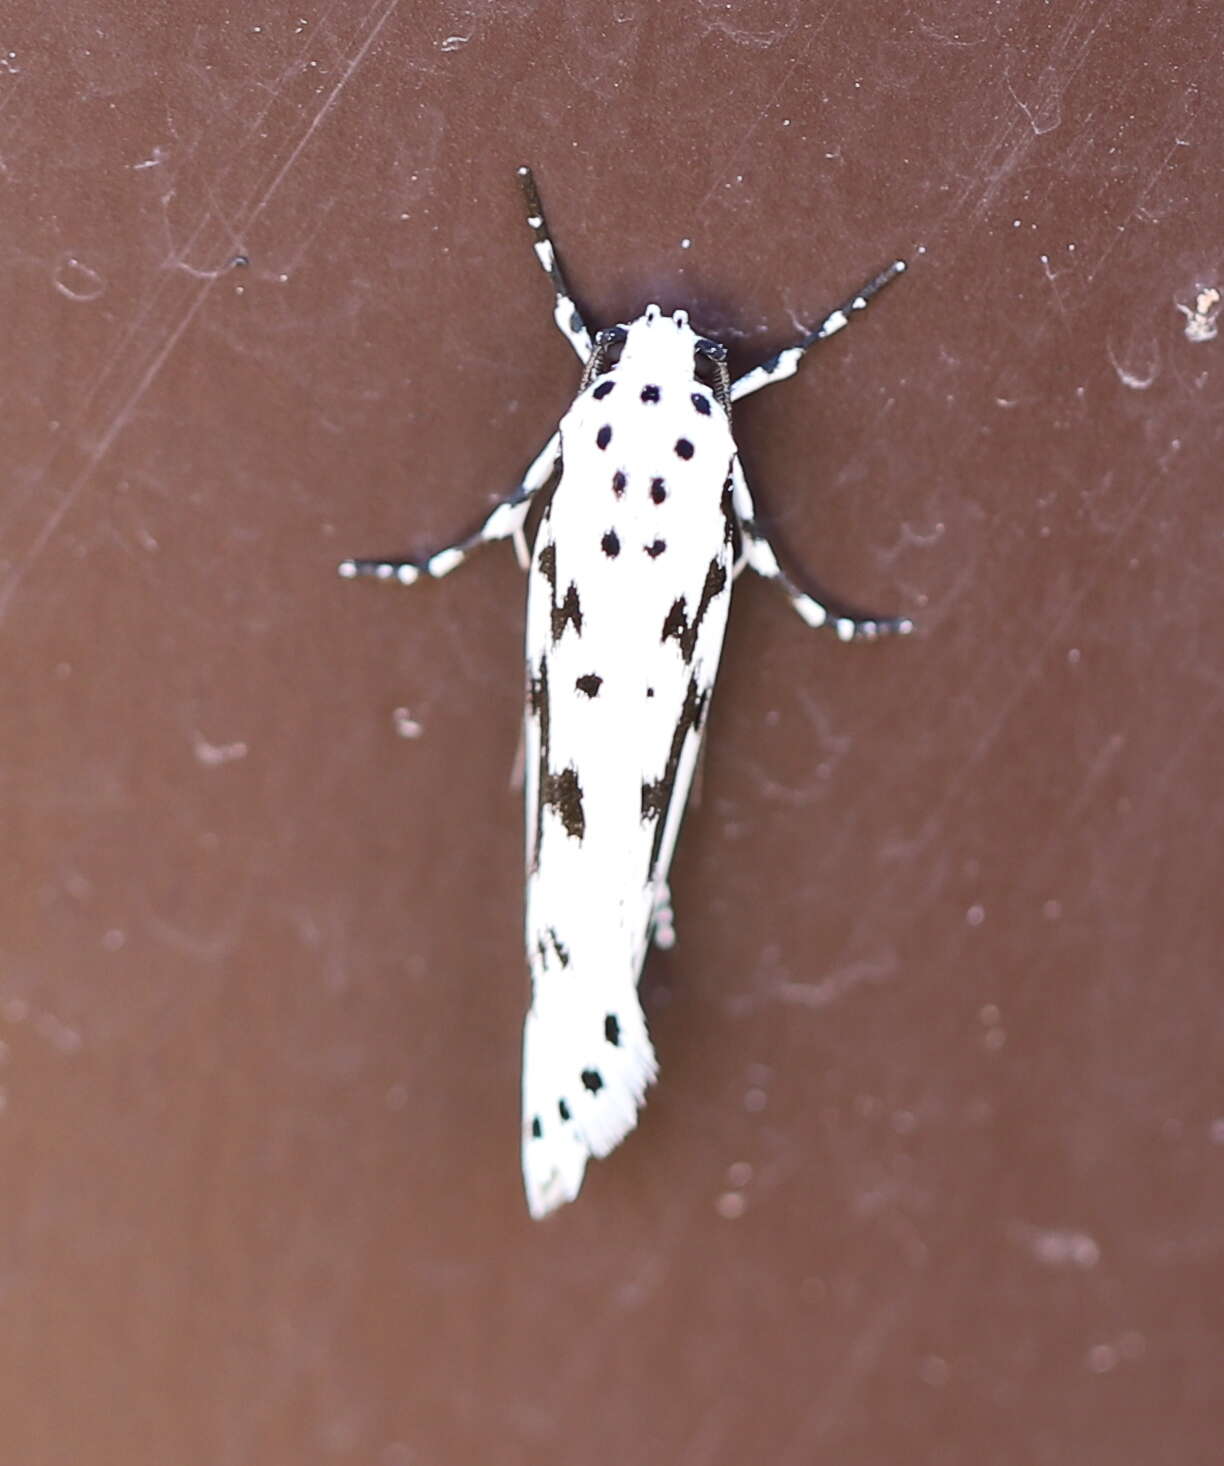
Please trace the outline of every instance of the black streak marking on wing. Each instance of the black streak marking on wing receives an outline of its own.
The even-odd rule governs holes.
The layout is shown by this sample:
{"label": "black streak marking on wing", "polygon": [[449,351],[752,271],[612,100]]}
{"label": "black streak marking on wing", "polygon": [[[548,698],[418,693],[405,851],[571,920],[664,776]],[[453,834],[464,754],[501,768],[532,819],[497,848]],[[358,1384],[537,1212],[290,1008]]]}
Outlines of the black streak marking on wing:
{"label": "black streak marking on wing", "polygon": [[[543,792],[548,774],[550,754],[550,709],[548,663],[546,657],[541,660],[538,674],[529,681],[529,708],[539,725],[538,748],[538,790],[532,868],[538,870],[544,804]],[[541,942],[540,951],[542,965],[547,965],[545,953]],[[549,553],[551,546],[543,552]]]}
{"label": "black streak marking on wing", "polygon": [[582,841],[585,831],[585,818],[583,804],[583,794],[576,770],[570,766],[557,774],[545,773],[541,783],[541,813],[544,805],[555,808],[560,815],[567,835]]}
{"label": "black streak marking on wing", "polygon": [[559,640],[568,624],[572,623],[577,633],[581,636],[582,626],[582,613],[576,585],[572,581],[559,608],[555,600],[555,586],[553,604],[551,610],[551,626],[552,638],[554,645]]}
{"label": "black streak marking on wing", "polygon": [[548,930],[549,939],[563,968],[567,968],[570,964],[570,955],[568,949],[561,941],[555,928],[551,926]]}
{"label": "black streak marking on wing", "polygon": [[732,480],[729,476],[724,484],[720,504],[721,511],[724,519],[724,542],[731,547],[733,562],[738,562],[742,548],[742,536],[738,516],[733,505]]}
{"label": "black streak marking on wing", "polygon": [[674,731],[667,762],[662,774],[657,780],[641,783],[641,813],[643,819],[657,820],[650,861],[651,873],[658,858],[668,811],[673,794],[676,775],[686,739],[690,732],[700,733],[708,698],[708,691],[699,689],[696,677],[691,677],[681,712]]}
{"label": "black streak marking on wing", "polygon": [[696,614],[691,623],[688,618],[686,597],[681,596],[674,602],[665,619],[662,631],[662,640],[674,639],[678,640],[685,663],[691,662],[701,624],[714,598],[724,590],[727,582],[727,572],[720,560],[716,558],[710,561]]}

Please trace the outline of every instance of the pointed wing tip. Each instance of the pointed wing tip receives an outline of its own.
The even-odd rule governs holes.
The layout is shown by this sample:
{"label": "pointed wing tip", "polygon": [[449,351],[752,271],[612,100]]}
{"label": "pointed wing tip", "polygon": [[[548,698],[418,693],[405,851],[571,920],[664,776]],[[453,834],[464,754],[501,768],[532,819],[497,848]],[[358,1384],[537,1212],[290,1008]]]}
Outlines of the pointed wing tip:
{"label": "pointed wing tip", "polygon": [[531,1147],[539,1147],[540,1141],[529,1142],[523,1152],[523,1179],[529,1213],[533,1219],[540,1220],[577,1198],[583,1181],[587,1156],[585,1151],[576,1151],[570,1158],[554,1154],[547,1158],[533,1153]]}

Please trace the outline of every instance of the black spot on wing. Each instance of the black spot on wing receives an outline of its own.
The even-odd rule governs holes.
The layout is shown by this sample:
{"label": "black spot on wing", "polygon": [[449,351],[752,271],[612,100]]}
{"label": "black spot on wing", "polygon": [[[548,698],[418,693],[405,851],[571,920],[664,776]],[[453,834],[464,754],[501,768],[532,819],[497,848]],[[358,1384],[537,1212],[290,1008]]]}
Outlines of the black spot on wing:
{"label": "black spot on wing", "polygon": [[596,444],[599,449],[606,450],[612,438],[612,429],[610,425],[604,424],[598,431],[596,435]]}
{"label": "black spot on wing", "polygon": [[542,1124],[539,1116],[535,1116],[531,1123],[531,1133],[533,1139],[540,1139],[542,1136]]}
{"label": "black spot on wing", "polygon": [[614,1046],[619,1046],[620,1040],[620,1024],[615,1014],[608,1014],[605,1019],[604,1028],[605,1041]]}
{"label": "black spot on wing", "polygon": [[582,789],[576,769],[569,767],[558,773],[546,773],[541,783],[540,795],[541,805],[556,809],[560,816],[567,835],[581,841],[585,833],[585,820]]}
{"label": "black spot on wing", "polygon": [[613,492],[618,498],[623,496],[627,482],[625,473],[619,470],[614,473],[612,481]]}
{"label": "black spot on wing", "polygon": [[711,408],[710,399],[702,393],[694,392],[691,395],[691,400],[696,411],[703,416],[711,416]]}
{"label": "black spot on wing", "polygon": [[585,1089],[593,1095],[598,1093],[605,1085],[601,1075],[597,1070],[587,1069],[582,1072],[581,1081]]}
{"label": "black spot on wing", "polygon": [[651,544],[644,547],[648,556],[655,559],[666,551],[666,542],[661,539],[656,539]]}
{"label": "black spot on wing", "polygon": [[595,387],[592,393],[593,398],[597,400],[601,400],[611,393],[616,384],[613,380],[605,380]]}
{"label": "black spot on wing", "polygon": [[660,388],[656,385],[646,385],[642,390],[640,395],[642,403],[658,403],[661,397]]}
{"label": "black spot on wing", "polygon": [[577,678],[575,685],[577,690],[583,693],[589,698],[596,698],[603,680],[598,674],[590,673]]}
{"label": "black spot on wing", "polygon": [[541,550],[538,561],[539,570],[550,584],[553,592],[553,599],[555,604],[556,576],[556,552],[555,543],[550,542]]}
{"label": "black spot on wing", "polygon": [[560,1117],[563,1122],[569,1122],[571,1118],[569,1107],[564,1098],[558,1100],[558,1112]]}
{"label": "black spot on wing", "polygon": [[616,558],[620,551],[620,544],[618,536],[614,530],[610,530],[603,535],[601,542],[601,547],[604,553],[610,558]]}
{"label": "black spot on wing", "polygon": [[664,502],[667,496],[667,491],[663,477],[654,477],[651,482],[650,497],[655,504],[660,504]]}
{"label": "black spot on wing", "polygon": [[676,441],[674,452],[683,460],[690,460],[694,455],[694,447],[691,441],[682,437]]}
{"label": "black spot on wing", "polygon": [[681,596],[673,604],[664,621],[661,639],[665,642],[669,639],[675,639],[679,644],[685,663],[691,662],[700,628],[711,603],[724,589],[727,583],[727,572],[720,559],[714,558],[710,562],[696,613],[691,622],[688,617],[686,597]]}

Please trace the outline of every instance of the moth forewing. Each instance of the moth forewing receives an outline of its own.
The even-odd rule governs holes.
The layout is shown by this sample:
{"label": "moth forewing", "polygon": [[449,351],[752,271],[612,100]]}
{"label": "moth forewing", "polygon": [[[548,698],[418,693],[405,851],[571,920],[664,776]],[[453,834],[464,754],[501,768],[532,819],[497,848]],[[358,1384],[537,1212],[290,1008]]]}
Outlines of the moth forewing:
{"label": "moth forewing", "polygon": [[[725,411],[694,377],[695,337],[682,314],[666,318],[654,307],[628,327],[619,363],[597,372],[561,422],[562,475],[541,523],[527,588],[528,756],[536,765],[528,810],[527,947],[534,985],[524,1062],[524,1171],[533,1212],[572,1192],[576,1131],[592,1154],[605,1154],[631,1129],[656,1065],[637,995],[638,980],[655,923],[722,642],[733,564],[725,495],[734,448]],[[550,1074],[556,1093],[536,1083],[541,1070]]]}

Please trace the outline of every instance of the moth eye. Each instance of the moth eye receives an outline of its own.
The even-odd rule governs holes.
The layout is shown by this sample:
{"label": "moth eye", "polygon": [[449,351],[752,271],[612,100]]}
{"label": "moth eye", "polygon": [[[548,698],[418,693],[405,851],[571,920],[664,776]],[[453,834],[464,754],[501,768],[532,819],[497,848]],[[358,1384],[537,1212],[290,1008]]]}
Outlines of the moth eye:
{"label": "moth eye", "polygon": [[600,331],[595,338],[595,347],[602,357],[605,367],[614,366],[619,362],[621,351],[627,336],[627,328],[616,326]]}

